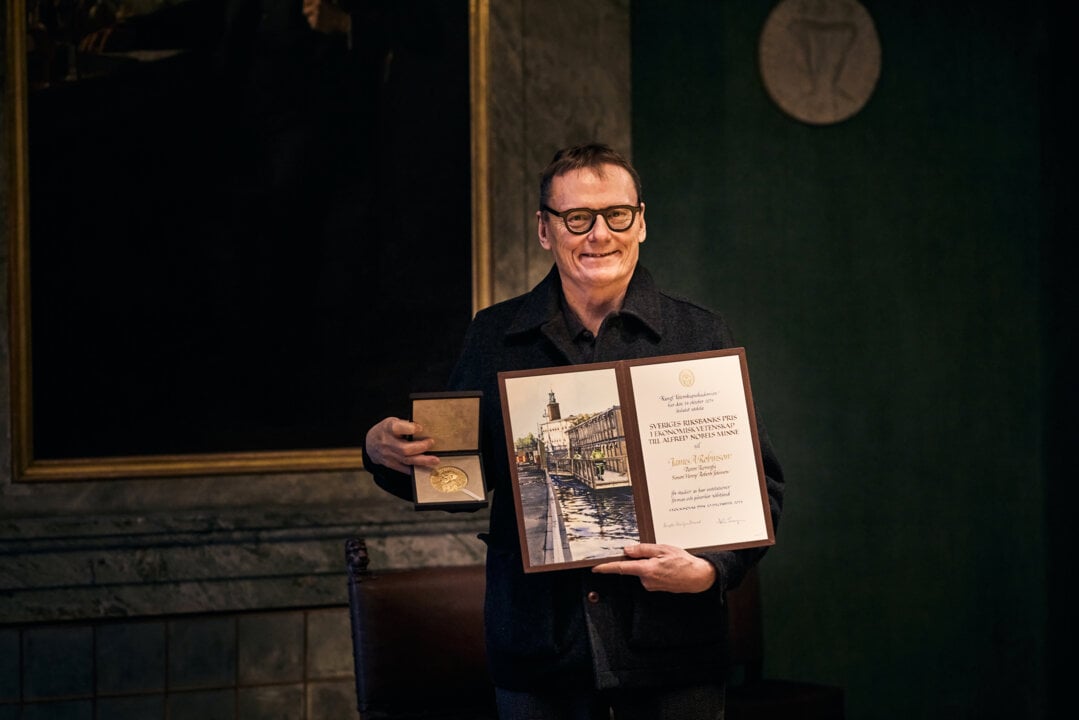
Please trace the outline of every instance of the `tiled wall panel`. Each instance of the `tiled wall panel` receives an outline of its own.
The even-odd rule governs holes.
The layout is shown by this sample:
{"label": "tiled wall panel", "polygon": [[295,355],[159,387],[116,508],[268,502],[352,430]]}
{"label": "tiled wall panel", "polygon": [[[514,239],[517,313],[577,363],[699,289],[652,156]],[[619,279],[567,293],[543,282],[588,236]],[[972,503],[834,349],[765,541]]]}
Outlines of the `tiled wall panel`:
{"label": "tiled wall panel", "polygon": [[355,695],[350,623],[346,606],[269,612],[222,614],[127,621],[42,625],[0,630],[0,720],[68,720],[332,720],[356,718]]}

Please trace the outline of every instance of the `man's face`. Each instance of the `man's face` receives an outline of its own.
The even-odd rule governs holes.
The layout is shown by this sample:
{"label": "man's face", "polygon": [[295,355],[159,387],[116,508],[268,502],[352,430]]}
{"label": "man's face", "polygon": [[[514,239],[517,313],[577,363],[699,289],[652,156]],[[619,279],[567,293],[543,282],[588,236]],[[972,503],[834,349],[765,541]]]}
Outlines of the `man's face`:
{"label": "man's face", "polygon": [[[539,239],[542,247],[551,251],[564,286],[573,284],[578,290],[593,291],[623,287],[628,284],[638,260],[638,246],[645,238],[644,205],[629,229],[619,232],[610,230],[604,217],[598,215],[591,230],[581,235],[571,233],[560,218],[541,211],[537,214]],[[602,168],[602,177],[588,169],[572,172],[553,178],[548,205],[559,212],[577,208],[602,209],[617,205],[637,205],[639,201],[632,179],[628,172],[617,166],[607,165]]]}

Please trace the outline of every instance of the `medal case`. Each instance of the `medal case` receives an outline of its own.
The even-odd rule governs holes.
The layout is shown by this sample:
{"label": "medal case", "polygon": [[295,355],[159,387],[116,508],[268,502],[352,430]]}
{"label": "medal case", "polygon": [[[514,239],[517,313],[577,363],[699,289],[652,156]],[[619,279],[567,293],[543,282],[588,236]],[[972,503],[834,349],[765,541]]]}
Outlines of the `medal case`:
{"label": "medal case", "polygon": [[414,505],[417,510],[470,510],[485,507],[487,490],[480,450],[480,410],[482,391],[463,392],[415,393],[410,395],[412,421],[422,426],[422,431],[412,437],[415,441],[433,437],[436,445],[428,452],[441,458],[441,464],[435,468],[414,466],[412,472]]}

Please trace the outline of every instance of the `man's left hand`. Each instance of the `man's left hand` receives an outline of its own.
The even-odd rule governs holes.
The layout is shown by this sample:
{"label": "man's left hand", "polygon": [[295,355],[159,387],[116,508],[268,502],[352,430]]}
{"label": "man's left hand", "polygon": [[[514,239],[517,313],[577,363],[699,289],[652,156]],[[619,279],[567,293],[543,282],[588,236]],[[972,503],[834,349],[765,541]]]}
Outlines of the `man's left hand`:
{"label": "man's left hand", "polygon": [[594,573],[632,575],[638,576],[643,586],[650,591],[663,591],[681,593],[695,593],[705,591],[714,584],[716,577],[715,567],[709,562],[674,546],[662,544],[639,544],[627,546],[623,550],[627,559],[600,564],[592,568]]}

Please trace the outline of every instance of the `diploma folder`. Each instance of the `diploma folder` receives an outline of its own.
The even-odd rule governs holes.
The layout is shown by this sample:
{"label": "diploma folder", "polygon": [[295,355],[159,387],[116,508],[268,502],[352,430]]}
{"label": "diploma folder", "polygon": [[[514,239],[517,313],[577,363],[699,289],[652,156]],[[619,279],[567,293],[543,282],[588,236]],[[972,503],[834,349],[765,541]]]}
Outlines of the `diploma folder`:
{"label": "diploma folder", "polygon": [[696,553],[771,545],[775,542],[744,347],[612,362],[501,372],[498,376],[524,571],[528,573],[590,566],[624,557],[622,547],[640,542],[670,544]]}

